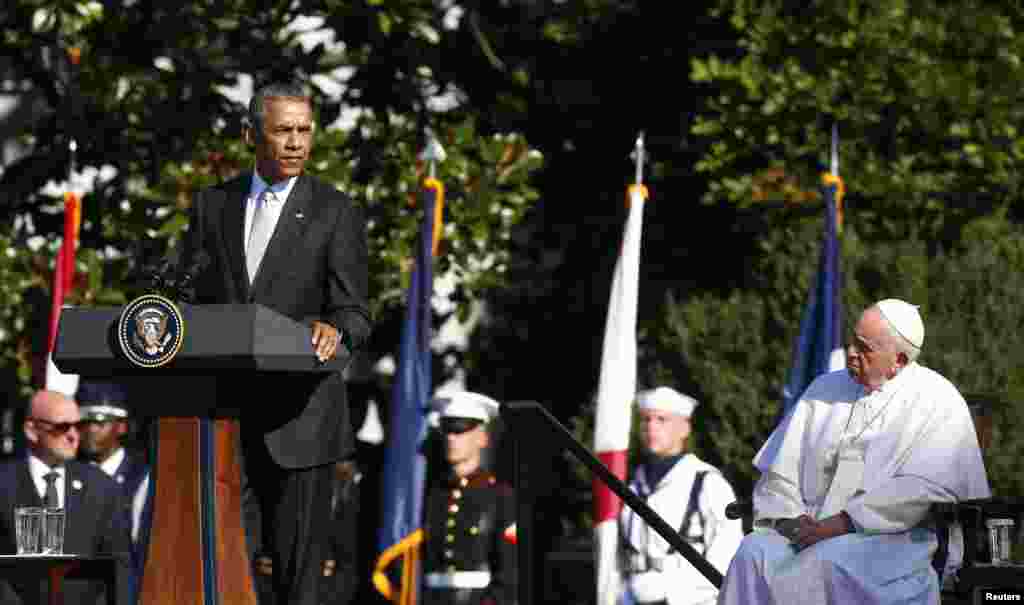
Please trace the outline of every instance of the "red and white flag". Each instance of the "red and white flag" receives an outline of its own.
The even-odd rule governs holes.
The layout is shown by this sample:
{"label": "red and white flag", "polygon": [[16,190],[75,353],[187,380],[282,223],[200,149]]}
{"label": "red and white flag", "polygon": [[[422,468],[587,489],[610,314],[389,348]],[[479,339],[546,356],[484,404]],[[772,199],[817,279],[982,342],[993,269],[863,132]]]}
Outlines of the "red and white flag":
{"label": "red and white flag", "polygon": [[52,355],[55,347],[60,313],[66,297],[72,290],[75,273],[75,260],[78,236],[81,220],[81,203],[80,196],[71,190],[64,194],[64,229],[63,240],[56,259],[52,292],[52,302],[47,346],[45,388],[63,393],[73,397],[78,388],[79,376],[75,374],[63,374],[53,362]]}
{"label": "red and white flag", "polygon": [[[637,307],[643,210],[648,191],[643,185],[635,184],[628,189],[629,210],[618,260],[613,277],[605,327],[597,397],[594,448],[600,460],[622,481],[626,478],[632,407],[636,392],[637,361],[636,354]],[[616,562],[618,539],[617,519],[622,506],[621,501],[600,480],[593,481],[596,558],[597,605],[615,605],[621,592],[621,581]]]}

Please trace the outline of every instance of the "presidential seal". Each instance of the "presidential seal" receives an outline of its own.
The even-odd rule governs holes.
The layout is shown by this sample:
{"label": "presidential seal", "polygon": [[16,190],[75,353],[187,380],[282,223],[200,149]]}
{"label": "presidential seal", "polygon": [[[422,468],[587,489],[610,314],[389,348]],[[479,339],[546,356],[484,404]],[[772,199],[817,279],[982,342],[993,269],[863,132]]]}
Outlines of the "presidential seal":
{"label": "presidential seal", "polygon": [[131,301],[124,307],[117,325],[117,338],[122,352],[129,361],[138,367],[158,367],[171,361],[180,349],[184,336],[184,320],[178,307],[169,299],[155,294],[146,294]]}

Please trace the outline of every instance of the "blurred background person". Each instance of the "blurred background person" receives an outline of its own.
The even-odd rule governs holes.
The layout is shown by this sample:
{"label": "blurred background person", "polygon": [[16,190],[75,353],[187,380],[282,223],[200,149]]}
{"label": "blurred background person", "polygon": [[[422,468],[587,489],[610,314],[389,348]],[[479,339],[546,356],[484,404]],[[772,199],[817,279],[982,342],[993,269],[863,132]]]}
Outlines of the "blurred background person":
{"label": "blurred background person", "polygon": [[[692,427],[691,420],[697,401],[666,386],[638,393],[637,402],[640,410],[642,443],[646,458],[638,467],[629,485],[659,515],[671,526],[701,555],[724,574],[743,537],[742,521],[726,519],[725,507],[735,500],[735,492],[720,471],[686,450]],[[693,605],[714,603],[718,592],[710,582],[628,507],[624,507],[620,517],[620,566],[626,593],[623,601],[646,605]]]}
{"label": "blurred background person", "polygon": [[81,415],[79,458],[97,466],[117,483],[123,494],[124,513],[129,520],[132,543],[132,565],[134,586],[139,586],[144,565],[147,529],[146,525],[150,470],[147,452],[125,446],[131,435],[131,422],[127,390],[124,386],[116,382],[82,381],[76,393]]}
{"label": "blurred background person", "polygon": [[515,538],[515,496],[512,487],[500,481],[485,463],[485,452],[491,444],[490,425],[499,413],[499,402],[480,394],[465,391],[448,394],[435,400],[435,406],[440,408],[439,428],[444,441],[446,473],[436,473],[427,488],[425,504],[422,605],[505,605],[517,602],[517,576]]}
{"label": "blurred background person", "polygon": [[334,463],[334,474],[331,492],[331,523],[327,558],[324,562],[320,601],[322,605],[346,605],[352,602],[359,586],[360,556],[359,542],[361,537],[359,527],[361,471],[355,458],[351,457]]}

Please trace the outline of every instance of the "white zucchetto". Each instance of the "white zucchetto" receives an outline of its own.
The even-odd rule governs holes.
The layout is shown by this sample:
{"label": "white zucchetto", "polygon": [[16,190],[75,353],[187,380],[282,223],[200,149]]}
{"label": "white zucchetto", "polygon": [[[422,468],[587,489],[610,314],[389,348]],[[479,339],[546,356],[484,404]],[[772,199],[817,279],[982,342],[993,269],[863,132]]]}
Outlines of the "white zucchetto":
{"label": "white zucchetto", "polygon": [[898,299],[885,299],[876,304],[882,315],[896,331],[907,341],[918,349],[922,348],[924,336],[924,325],[917,306]]}

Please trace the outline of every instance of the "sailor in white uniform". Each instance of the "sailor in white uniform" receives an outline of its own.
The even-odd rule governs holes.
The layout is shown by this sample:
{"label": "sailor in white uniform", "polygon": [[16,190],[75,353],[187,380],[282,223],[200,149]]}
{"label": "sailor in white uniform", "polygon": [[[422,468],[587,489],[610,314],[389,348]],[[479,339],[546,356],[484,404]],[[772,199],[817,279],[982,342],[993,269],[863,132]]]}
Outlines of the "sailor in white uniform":
{"label": "sailor in white uniform", "polygon": [[[718,470],[687,451],[686,445],[691,432],[691,417],[698,402],[666,386],[639,393],[637,399],[642,420],[642,438],[646,459],[636,470],[629,486],[669,525],[680,530],[682,537],[723,574],[743,537],[741,520],[726,519],[725,508],[736,499],[733,489]],[[718,592],[708,580],[629,508],[625,507],[620,515],[620,567],[626,592],[623,601],[640,604],[699,605],[714,603]]]}

